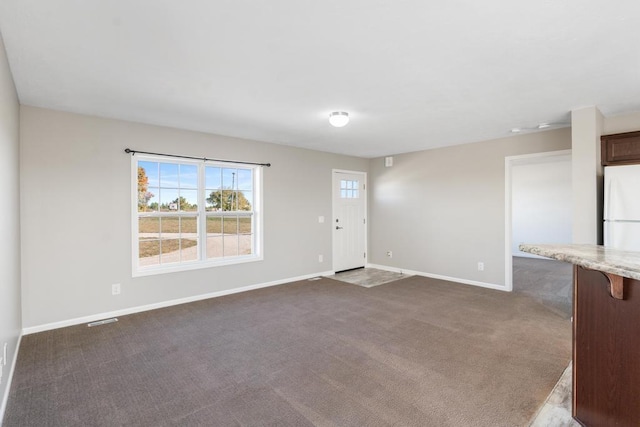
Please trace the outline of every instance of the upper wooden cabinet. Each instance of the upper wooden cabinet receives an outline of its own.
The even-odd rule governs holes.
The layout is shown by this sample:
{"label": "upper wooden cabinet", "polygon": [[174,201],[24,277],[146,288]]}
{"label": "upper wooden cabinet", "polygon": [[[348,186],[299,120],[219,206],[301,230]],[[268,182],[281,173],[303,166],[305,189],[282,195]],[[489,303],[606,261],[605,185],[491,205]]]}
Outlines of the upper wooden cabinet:
{"label": "upper wooden cabinet", "polygon": [[603,166],[621,165],[630,164],[640,164],[640,131],[601,136],[601,161]]}

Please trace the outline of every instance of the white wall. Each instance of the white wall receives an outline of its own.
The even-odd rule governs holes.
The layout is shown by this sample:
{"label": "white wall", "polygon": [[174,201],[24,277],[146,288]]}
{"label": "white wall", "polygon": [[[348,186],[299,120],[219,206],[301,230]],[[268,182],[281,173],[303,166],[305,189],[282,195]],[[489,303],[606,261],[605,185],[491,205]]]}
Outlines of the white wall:
{"label": "white wall", "polygon": [[537,257],[520,251],[517,246],[522,243],[572,243],[572,211],[571,196],[572,192],[571,167],[571,155],[548,158],[538,159],[534,163],[514,164],[511,171],[512,199],[512,255],[530,257]]}
{"label": "white wall", "polygon": [[[394,156],[394,167],[384,168],[384,158],[371,159],[370,164],[370,235],[369,262],[396,268],[415,271],[501,287],[505,287],[505,157],[540,152],[556,151],[571,148],[570,129],[561,129],[475,143],[405,154]],[[478,271],[477,264],[481,260],[485,265],[484,271]],[[393,258],[387,258],[385,252],[393,250]]]}
{"label": "white wall", "polygon": [[8,395],[9,375],[16,351],[21,329],[20,264],[20,238],[19,185],[19,106],[18,99],[6,56],[4,45],[0,36],[0,194],[2,194],[2,213],[0,217],[0,283],[0,357],[2,357],[3,344],[8,342],[7,363],[2,368],[2,377],[0,387],[0,425],[4,409],[4,404]]}
{"label": "white wall", "polygon": [[[93,117],[23,106],[21,110],[22,177],[23,319],[25,328],[87,316],[290,278],[331,270],[331,223],[318,224],[319,214],[331,219],[331,168],[367,171],[368,160],[289,147],[161,127]],[[122,152],[127,147],[137,150],[226,159],[271,162],[273,167],[264,169],[264,261],[145,277],[131,278],[130,157]],[[122,294],[111,296],[112,283],[121,283]],[[324,263],[317,262],[319,254],[324,255]]]}

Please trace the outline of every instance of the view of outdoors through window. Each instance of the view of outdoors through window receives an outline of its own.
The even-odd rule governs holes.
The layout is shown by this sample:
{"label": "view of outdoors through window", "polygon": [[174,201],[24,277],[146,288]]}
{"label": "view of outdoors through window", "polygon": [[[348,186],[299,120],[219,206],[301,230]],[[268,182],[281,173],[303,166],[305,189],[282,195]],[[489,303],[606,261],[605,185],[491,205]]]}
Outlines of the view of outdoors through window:
{"label": "view of outdoors through window", "polygon": [[340,180],[340,198],[359,198],[359,180]]}
{"label": "view of outdoors through window", "polygon": [[255,217],[254,206],[254,172],[253,168],[227,167],[219,165],[150,161],[140,159],[137,163],[138,260],[140,267],[221,259],[254,254]]}

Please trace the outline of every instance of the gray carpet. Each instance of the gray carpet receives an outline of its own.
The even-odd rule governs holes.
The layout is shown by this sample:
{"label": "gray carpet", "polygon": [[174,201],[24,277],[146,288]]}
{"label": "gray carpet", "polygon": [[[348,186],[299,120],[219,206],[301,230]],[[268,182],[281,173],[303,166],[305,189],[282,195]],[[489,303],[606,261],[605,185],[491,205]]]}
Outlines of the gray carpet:
{"label": "gray carpet", "polygon": [[531,419],[566,367],[571,355],[571,324],[527,295],[511,294],[419,277],[413,277],[368,289],[328,279],[304,281],[122,317],[118,323],[91,328],[80,325],[23,337],[5,418],[5,426],[161,426],[165,425],[256,426],[524,426]]}
{"label": "gray carpet", "polygon": [[513,292],[521,293],[532,297],[548,308],[568,319],[572,316],[573,268],[572,264],[550,259],[541,259],[522,257],[513,257]]}

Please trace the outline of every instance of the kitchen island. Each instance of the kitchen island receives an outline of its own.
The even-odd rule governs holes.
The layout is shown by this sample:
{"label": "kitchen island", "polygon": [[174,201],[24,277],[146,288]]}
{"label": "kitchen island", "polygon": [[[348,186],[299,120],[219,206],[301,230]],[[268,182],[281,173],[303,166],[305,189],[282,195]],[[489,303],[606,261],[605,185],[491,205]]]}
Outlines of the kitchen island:
{"label": "kitchen island", "polygon": [[524,244],[519,247],[522,251],[574,264],[573,319],[573,417],[585,426],[640,426],[640,252],[623,251],[596,245],[572,245]]}

